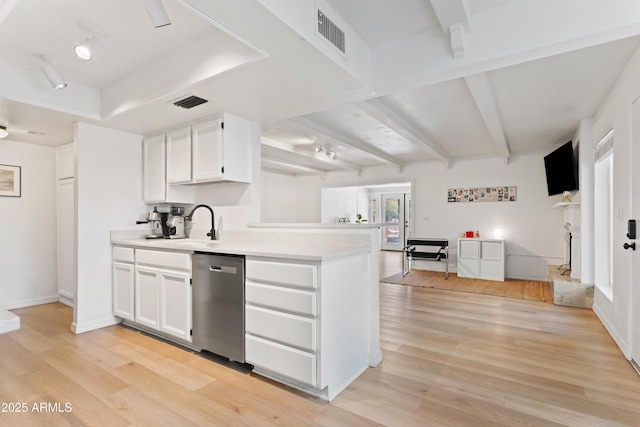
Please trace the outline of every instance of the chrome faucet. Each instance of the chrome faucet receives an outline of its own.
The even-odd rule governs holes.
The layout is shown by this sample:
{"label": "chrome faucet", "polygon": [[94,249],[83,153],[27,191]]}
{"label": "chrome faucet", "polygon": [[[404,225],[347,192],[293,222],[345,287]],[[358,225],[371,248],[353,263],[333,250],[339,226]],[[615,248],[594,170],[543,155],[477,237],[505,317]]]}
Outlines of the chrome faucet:
{"label": "chrome faucet", "polygon": [[211,229],[209,233],[207,233],[207,236],[211,236],[211,240],[217,240],[217,238],[215,228],[215,218],[214,213],[211,207],[207,206],[209,205],[200,204],[200,205],[195,206],[191,212],[185,217],[185,220],[191,221],[194,213],[198,208],[203,207],[209,210],[211,215]]}

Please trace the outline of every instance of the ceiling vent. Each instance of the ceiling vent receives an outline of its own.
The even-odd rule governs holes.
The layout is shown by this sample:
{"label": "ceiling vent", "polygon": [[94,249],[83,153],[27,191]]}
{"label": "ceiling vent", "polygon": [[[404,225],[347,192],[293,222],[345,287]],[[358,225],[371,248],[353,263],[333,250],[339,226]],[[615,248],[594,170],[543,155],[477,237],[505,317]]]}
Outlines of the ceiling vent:
{"label": "ceiling vent", "polygon": [[345,34],[343,30],[339,28],[336,24],[324,15],[323,11],[317,10],[318,28],[318,33],[344,54],[345,54]]}
{"label": "ceiling vent", "polygon": [[197,106],[207,102],[209,101],[207,100],[193,95],[173,102],[174,105],[185,109],[190,109]]}

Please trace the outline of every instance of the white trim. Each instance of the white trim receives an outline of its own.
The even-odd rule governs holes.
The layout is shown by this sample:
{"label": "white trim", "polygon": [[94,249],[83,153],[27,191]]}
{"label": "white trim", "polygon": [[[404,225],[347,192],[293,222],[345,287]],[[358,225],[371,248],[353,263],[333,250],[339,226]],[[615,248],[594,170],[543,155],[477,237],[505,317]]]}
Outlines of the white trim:
{"label": "white trim", "polygon": [[78,323],[74,322],[71,325],[71,333],[79,334],[101,328],[115,325],[120,323],[122,321],[114,316],[109,318],[103,319],[84,323],[79,326]]}
{"label": "white trim", "polygon": [[[620,349],[627,360],[631,358],[630,348],[627,344],[624,339],[617,334],[617,329],[613,326],[609,320],[600,309],[596,298],[596,302],[593,307],[593,311],[596,315],[609,334],[614,340]],[[594,288],[599,291],[598,287]]]}
{"label": "white trim", "polygon": [[39,305],[51,303],[58,302],[59,298],[58,294],[54,295],[30,300],[25,300],[11,303],[7,305],[0,306],[0,309],[9,310],[24,308]]}

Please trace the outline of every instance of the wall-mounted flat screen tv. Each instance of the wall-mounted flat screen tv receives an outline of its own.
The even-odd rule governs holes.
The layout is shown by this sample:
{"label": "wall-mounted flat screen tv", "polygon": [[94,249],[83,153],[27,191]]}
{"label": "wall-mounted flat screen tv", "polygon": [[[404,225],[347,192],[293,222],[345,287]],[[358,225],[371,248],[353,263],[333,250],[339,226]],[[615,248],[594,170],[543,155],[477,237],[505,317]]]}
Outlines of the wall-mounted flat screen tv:
{"label": "wall-mounted flat screen tv", "polygon": [[572,142],[570,141],[560,147],[544,157],[548,194],[550,196],[563,193],[565,191],[572,191],[578,189],[578,167],[574,151]]}

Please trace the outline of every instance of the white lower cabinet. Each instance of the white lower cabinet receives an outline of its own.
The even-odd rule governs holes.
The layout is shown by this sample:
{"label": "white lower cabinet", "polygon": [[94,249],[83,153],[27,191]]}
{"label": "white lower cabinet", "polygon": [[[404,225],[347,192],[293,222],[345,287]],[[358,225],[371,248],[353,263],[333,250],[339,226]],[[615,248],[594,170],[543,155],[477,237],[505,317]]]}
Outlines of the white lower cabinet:
{"label": "white lower cabinet", "polygon": [[160,330],[166,333],[191,342],[191,296],[190,273],[184,273],[161,271],[160,276]]}
{"label": "white lower cabinet", "polygon": [[246,357],[248,362],[260,367],[266,367],[270,372],[279,373],[295,381],[312,386],[317,386],[317,357],[315,354],[300,350],[269,340],[247,334],[245,347]]}
{"label": "white lower cabinet", "polygon": [[158,269],[148,268],[137,266],[135,268],[135,314],[134,321],[138,323],[143,324],[154,329],[159,329],[160,321],[160,277]]}
{"label": "white lower cabinet", "polygon": [[254,371],[330,401],[367,367],[367,309],[362,297],[366,290],[366,264],[364,255],[327,262],[309,262],[276,258],[246,257],[245,314],[245,347],[246,361],[254,366]]}
{"label": "white lower cabinet", "polygon": [[134,283],[135,279],[134,272],[134,248],[120,247],[116,246],[112,248],[112,276],[113,298],[113,315],[129,321],[134,321]]}
{"label": "white lower cabinet", "polygon": [[118,262],[113,262],[112,267],[113,289],[113,311],[114,315],[123,319],[133,321],[134,319],[134,268],[133,264]]}
{"label": "white lower cabinet", "polygon": [[[140,326],[151,331],[158,331],[165,335],[191,343],[191,269],[190,254],[185,252],[172,252],[135,249],[135,264],[128,264],[117,260],[123,249],[114,247],[113,277],[114,297],[114,315],[129,321],[135,326]],[[126,248],[131,250],[133,259],[133,248]]]}
{"label": "white lower cabinet", "polygon": [[318,268],[317,264],[274,261],[248,258],[246,262],[245,309],[246,346],[245,350],[247,362],[274,374],[314,387],[318,386],[318,370],[317,359],[319,326],[316,318],[318,299],[317,300]]}

